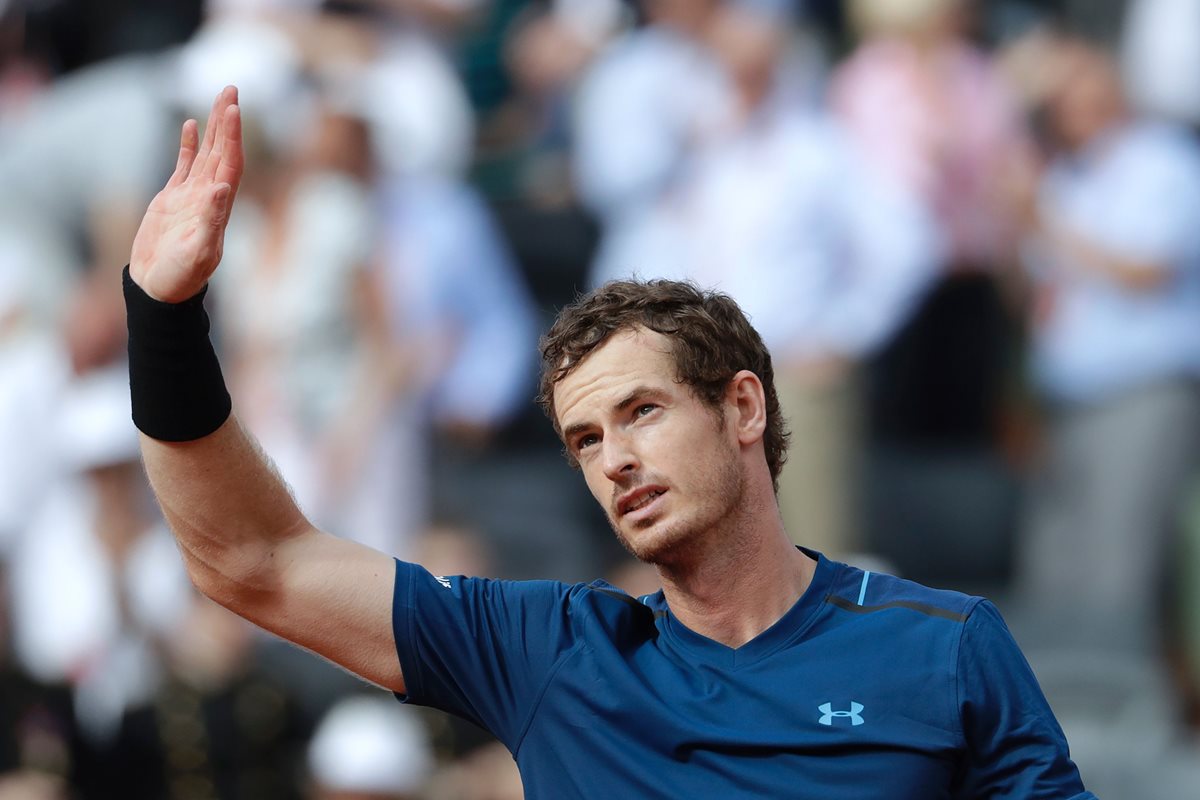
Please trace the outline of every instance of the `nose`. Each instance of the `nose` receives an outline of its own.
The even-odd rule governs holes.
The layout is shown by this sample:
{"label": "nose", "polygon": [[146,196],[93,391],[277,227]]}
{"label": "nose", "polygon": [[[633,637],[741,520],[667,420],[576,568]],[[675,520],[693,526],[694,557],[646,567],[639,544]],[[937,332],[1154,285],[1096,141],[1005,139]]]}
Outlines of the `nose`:
{"label": "nose", "polygon": [[618,483],[628,481],[630,477],[637,472],[640,464],[631,441],[628,437],[619,435],[615,436],[610,434],[603,439],[603,470],[605,475],[611,482]]}

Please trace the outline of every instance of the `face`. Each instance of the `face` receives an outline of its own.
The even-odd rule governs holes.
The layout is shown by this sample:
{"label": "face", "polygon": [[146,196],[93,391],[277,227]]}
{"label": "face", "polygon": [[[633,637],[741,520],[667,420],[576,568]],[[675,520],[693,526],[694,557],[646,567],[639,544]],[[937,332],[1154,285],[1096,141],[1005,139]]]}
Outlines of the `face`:
{"label": "face", "polygon": [[676,382],[676,368],[667,337],[640,329],[618,333],[588,356],[554,388],[555,408],[568,451],[578,460],[592,494],[603,507],[618,538],[635,557],[654,564],[669,564],[687,557],[687,553],[733,523],[744,493],[744,477],[737,437],[720,413],[693,395],[688,386]]}
{"label": "face", "polygon": [[1049,110],[1051,124],[1063,145],[1072,150],[1086,146],[1094,137],[1104,132],[1122,114],[1122,101],[1120,79],[1112,63],[1102,55],[1077,47],[1064,57],[1062,85],[1050,99]]}

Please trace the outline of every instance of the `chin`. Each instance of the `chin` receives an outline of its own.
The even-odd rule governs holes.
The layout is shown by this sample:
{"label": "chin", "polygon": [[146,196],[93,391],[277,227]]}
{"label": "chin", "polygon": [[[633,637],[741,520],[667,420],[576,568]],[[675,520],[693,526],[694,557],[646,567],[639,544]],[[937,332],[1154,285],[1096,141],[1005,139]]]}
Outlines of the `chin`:
{"label": "chin", "polygon": [[690,526],[678,522],[671,524],[657,519],[643,527],[630,533],[621,530],[616,524],[612,525],[619,540],[628,552],[640,561],[654,565],[663,565],[676,562],[682,552],[686,550],[686,544],[694,538]]}

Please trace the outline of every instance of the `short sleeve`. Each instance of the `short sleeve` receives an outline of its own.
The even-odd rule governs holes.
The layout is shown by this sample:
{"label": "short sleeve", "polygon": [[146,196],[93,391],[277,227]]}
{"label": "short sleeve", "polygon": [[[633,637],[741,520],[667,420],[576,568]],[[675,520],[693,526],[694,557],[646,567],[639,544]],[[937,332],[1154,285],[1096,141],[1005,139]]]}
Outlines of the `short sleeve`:
{"label": "short sleeve", "polygon": [[570,602],[574,586],[548,581],[504,581],[456,576],[434,576],[420,566],[398,561],[393,603],[393,627],[407,694],[397,696],[403,701],[433,707],[458,715],[486,729],[515,751],[527,721],[559,660],[574,647],[576,639],[570,621]]}
{"label": "short sleeve", "polygon": [[1084,790],[1076,765],[1070,759],[1067,741],[1029,666],[996,608],[985,600],[977,604],[964,624],[958,658],[958,702],[967,750],[960,784],[954,797],[976,800],[1038,800],[1096,800],[1092,794]]}

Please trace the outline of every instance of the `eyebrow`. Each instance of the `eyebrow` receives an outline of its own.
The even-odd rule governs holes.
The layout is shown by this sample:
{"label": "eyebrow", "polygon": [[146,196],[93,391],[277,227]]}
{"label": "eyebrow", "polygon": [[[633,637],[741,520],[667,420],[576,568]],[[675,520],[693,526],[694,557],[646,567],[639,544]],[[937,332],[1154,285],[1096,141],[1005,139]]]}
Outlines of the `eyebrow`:
{"label": "eyebrow", "polygon": [[[661,390],[645,385],[639,385],[633,389],[619,401],[613,405],[612,410],[619,413],[627,409],[640,399],[649,398],[661,399],[666,393]],[[586,422],[572,424],[564,429],[562,434],[563,440],[569,444],[570,440],[575,436],[594,427],[594,423]]]}
{"label": "eyebrow", "polygon": [[613,410],[619,412],[624,410],[634,404],[637,400],[648,397],[660,398],[665,394],[660,390],[644,385],[639,385],[633,389],[621,400],[613,406]]}

